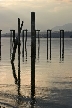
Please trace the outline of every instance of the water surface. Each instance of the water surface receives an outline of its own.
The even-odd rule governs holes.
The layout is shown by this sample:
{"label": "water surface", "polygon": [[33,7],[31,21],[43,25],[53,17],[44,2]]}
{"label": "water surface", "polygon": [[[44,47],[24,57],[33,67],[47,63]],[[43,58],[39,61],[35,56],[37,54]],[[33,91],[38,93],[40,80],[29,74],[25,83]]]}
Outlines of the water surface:
{"label": "water surface", "polygon": [[[36,101],[35,105],[31,104],[31,46],[31,42],[30,38],[28,38],[27,45],[27,61],[26,58],[26,54],[25,52],[24,58],[24,62],[22,62],[22,43],[21,46],[21,87],[20,91],[21,95],[22,96],[18,97],[18,88],[16,84],[15,86],[15,83],[12,72],[12,67],[10,61],[10,39],[8,38],[2,38],[2,59],[0,62],[0,100],[0,104],[4,106],[4,105],[11,108],[13,107],[20,108],[58,108],[72,108],[72,39],[65,39],[65,48],[64,61],[60,61],[60,52],[59,39],[52,39],[52,58],[47,60],[47,51],[46,42],[47,42],[45,38],[41,38],[40,40],[40,44],[39,59],[38,56],[38,45],[37,43],[36,50],[36,71],[35,75],[36,89],[35,87],[36,92],[35,97]],[[18,53],[17,55],[18,49],[16,52],[15,62],[16,74],[18,74]],[[37,42],[38,44],[38,39]],[[50,51],[49,52],[50,54]]]}

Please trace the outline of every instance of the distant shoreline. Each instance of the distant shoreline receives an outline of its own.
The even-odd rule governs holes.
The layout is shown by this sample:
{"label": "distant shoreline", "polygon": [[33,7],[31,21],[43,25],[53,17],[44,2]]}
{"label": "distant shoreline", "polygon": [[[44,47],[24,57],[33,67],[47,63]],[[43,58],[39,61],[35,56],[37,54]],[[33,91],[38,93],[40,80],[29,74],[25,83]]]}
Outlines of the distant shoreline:
{"label": "distant shoreline", "polygon": [[[3,36],[0,38],[10,38],[10,36]],[[52,38],[59,38],[61,37],[50,37]],[[47,37],[39,37],[42,38],[47,38]],[[72,37],[64,37],[67,38],[72,38]],[[27,37],[30,38],[32,37]],[[36,38],[38,38],[37,36]],[[48,39],[49,38],[50,38],[49,36]],[[21,38],[22,38],[22,37],[21,36]]]}

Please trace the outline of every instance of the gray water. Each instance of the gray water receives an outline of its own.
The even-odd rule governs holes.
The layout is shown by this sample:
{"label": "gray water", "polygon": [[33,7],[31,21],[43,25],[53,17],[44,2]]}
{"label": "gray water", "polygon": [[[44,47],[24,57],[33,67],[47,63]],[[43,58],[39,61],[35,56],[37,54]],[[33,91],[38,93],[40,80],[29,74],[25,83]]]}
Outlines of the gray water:
{"label": "gray water", "polygon": [[[26,55],[24,55],[24,62],[22,62],[22,43],[21,46],[21,87],[20,91],[21,95],[19,99],[18,95],[17,86],[16,87],[12,72],[12,67],[10,61],[10,39],[8,38],[2,38],[2,58],[0,62],[0,105],[5,106],[7,106],[7,108],[15,108],[13,107],[20,108],[72,108],[72,39],[65,39],[65,46],[64,61],[60,61],[60,44],[59,39],[52,39],[52,59],[47,61],[47,51],[46,42],[47,42],[45,38],[41,38],[40,41],[40,47],[39,60],[38,57],[38,44],[37,42],[36,51],[36,60],[35,79],[36,77],[35,82],[36,87],[35,90],[35,95],[36,103],[31,105],[31,56],[31,42],[30,38],[28,38],[27,43],[27,62],[26,59]],[[18,72],[18,57],[17,52],[19,51],[16,51],[15,63],[16,75]],[[38,43],[38,40],[37,41]]]}

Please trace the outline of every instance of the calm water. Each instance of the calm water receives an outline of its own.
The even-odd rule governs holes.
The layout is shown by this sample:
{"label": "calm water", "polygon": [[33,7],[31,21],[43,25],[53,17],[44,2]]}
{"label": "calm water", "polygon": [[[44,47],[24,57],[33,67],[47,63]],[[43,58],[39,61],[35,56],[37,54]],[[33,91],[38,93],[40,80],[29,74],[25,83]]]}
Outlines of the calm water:
{"label": "calm water", "polygon": [[[35,83],[36,87],[35,89],[36,91],[35,95],[36,101],[35,105],[31,105],[31,77],[31,56],[31,42],[30,38],[28,39],[27,44],[27,62],[26,59],[26,53],[24,56],[24,64],[22,61],[22,44],[21,47],[21,90],[20,88],[21,97],[19,98],[18,96],[17,87],[15,84],[15,83],[12,72],[12,67],[10,61],[10,39],[8,38],[2,38],[2,59],[0,62],[0,105],[6,106],[10,108],[15,108],[13,107],[20,108],[72,108],[72,39],[65,39],[65,52],[64,61],[60,61],[59,56],[60,52],[59,39],[52,39],[52,60],[48,60],[48,63],[47,61],[46,52],[47,54],[46,48],[47,50],[46,43],[46,39],[42,38],[41,40],[40,38],[40,47],[39,60],[38,57],[38,43],[36,47],[37,48],[36,55],[36,80],[35,78],[36,85]],[[15,65],[16,73],[18,73],[18,57],[17,52],[19,51],[16,51]]]}

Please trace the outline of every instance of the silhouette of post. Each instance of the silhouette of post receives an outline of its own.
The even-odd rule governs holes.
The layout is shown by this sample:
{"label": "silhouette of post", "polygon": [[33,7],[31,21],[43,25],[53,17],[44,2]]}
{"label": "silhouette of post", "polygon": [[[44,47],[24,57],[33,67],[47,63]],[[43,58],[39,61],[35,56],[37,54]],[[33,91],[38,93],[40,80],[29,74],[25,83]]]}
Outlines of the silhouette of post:
{"label": "silhouette of post", "polygon": [[47,31],[47,61],[48,59],[48,29]]}
{"label": "silhouette of post", "polygon": [[24,60],[24,29],[23,32],[22,37],[23,47],[22,52],[23,62]]}
{"label": "silhouette of post", "polygon": [[40,44],[40,39],[39,34],[40,30],[36,30],[34,31],[38,31],[38,58],[39,60],[39,56]]}
{"label": "silhouette of post", "polygon": [[60,31],[60,61],[61,59],[61,29]]}
{"label": "silhouette of post", "polygon": [[35,46],[36,48],[35,39],[35,12],[31,12],[31,99],[34,100],[35,94]]}
{"label": "silhouette of post", "polygon": [[36,58],[36,29],[35,31],[35,60]]}
{"label": "silhouette of post", "polygon": [[27,30],[23,30],[26,31],[26,35],[25,42],[25,49],[26,51],[26,47],[27,37],[27,31],[29,30],[25,29]]}
{"label": "silhouette of post", "polygon": [[51,30],[49,30],[50,32],[50,61],[51,59]]}
{"label": "silhouette of post", "polygon": [[13,43],[15,43],[15,30],[13,30]]}
{"label": "silhouette of post", "polygon": [[1,31],[3,30],[0,30],[0,61],[1,59]]}
{"label": "silhouette of post", "polygon": [[62,52],[62,57],[64,60],[64,30],[62,30],[62,40],[63,38],[62,43],[63,44],[62,47],[63,45]]}
{"label": "silhouette of post", "polygon": [[27,41],[27,32],[28,30],[26,28],[26,43]]}
{"label": "silhouette of post", "polygon": [[[13,72],[13,76],[15,80],[15,84],[17,84],[18,79],[17,78],[15,67],[14,65],[15,55],[17,47],[17,41],[15,41],[15,30],[9,30],[11,31],[10,40],[10,56],[12,68]],[[11,59],[11,55],[12,53],[12,57]],[[12,51],[13,48],[13,53]]]}
{"label": "silhouette of post", "polygon": [[11,59],[12,47],[12,30],[10,30],[10,59]]}
{"label": "silhouette of post", "polygon": [[[62,37],[62,60],[64,60],[64,30],[60,30],[60,61],[61,59],[61,37]],[[62,35],[62,36],[61,36],[61,35]]]}
{"label": "silhouette of post", "polygon": [[25,42],[25,46],[26,58],[26,62],[27,60],[27,50],[26,46],[27,40],[27,32],[28,30],[26,28],[25,32],[26,30],[26,37]]}
{"label": "silhouette of post", "polygon": [[38,31],[38,44],[40,47],[40,39],[39,34],[40,30],[36,30]]}
{"label": "silhouette of post", "polygon": [[18,17],[18,95],[20,95],[20,19]]}
{"label": "silhouette of post", "polygon": [[39,31],[41,30],[37,30],[38,32],[38,58],[39,60],[39,56],[40,46],[40,42]]}

